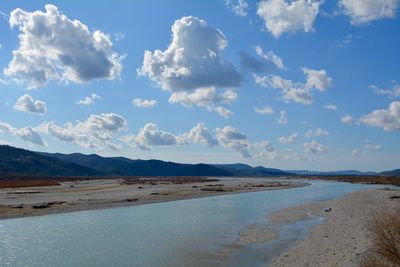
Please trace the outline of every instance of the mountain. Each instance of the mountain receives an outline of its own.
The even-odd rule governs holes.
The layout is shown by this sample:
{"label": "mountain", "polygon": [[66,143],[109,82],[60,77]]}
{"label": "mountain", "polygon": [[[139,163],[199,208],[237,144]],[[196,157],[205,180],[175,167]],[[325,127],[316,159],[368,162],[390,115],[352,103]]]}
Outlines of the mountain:
{"label": "mountain", "polygon": [[236,176],[278,176],[293,175],[293,173],[288,172],[277,169],[269,168],[261,167],[263,166],[252,167],[246,164],[237,163],[235,164],[214,164],[215,167],[231,172]]}
{"label": "mountain", "polygon": [[78,164],[85,167],[92,168],[105,174],[105,175],[118,176],[232,176],[232,173],[226,170],[214,167],[214,166],[206,164],[182,164],[171,162],[167,162],[159,160],[133,160],[121,157],[104,157],[94,154],[88,155],[76,153],[72,154],[64,154],[56,153],[54,154],[46,153],[41,154],[66,162]]}
{"label": "mountain", "polygon": [[289,172],[298,175],[310,175],[329,176],[358,176],[365,175],[369,176],[374,175],[378,175],[378,173],[376,172],[363,172],[355,170],[349,170],[329,171],[319,171],[299,170],[286,170]]}
{"label": "mountain", "polygon": [[[68,154],[54,153],[34,152],[5,145],[0,145],[0,178],[57,177],[107,177],[130,176],[221,176],[237,177],[244,176],[250,177],[275,176],[306,175],[346,176],[375,175],[380,175],[374,172],[363,172],[351,170],[324,172],[303,170],[291,170],[285,171],[261,166],[253,167],[242,163],[230,164],[183,164],[158,160],[134,160],[122,157],[103,157],[95,154],[87,155],[78,153]],[[379,173],[382,175],[400,175],[400,169]]]}
{"label": "mountain", "polygon": [[42,155],[38,153],[5,145],[0,145],[0,178],[7,177],[49,177],[72,176],[92,176],[101,175],[101,172],[90,168],[73,163],[65,162],[58,159]]}
{"label": "mountain", "polygon": [[381,172],[380,174],[382,175],[389,176],[400,176],[400,169],[393,169],[395,170]]}

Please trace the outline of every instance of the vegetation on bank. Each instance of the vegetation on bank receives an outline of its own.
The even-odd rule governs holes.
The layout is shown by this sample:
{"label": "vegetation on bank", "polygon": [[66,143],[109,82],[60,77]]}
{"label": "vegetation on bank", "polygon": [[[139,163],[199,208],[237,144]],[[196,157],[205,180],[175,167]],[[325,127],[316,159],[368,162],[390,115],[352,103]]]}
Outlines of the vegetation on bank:
{"label": "vegetation on bank", "polygon": [[400,176],[300,176],[296,178],[312,179],[329,180],[344,182],[355,183],[375,184],[392,185],[400,186]]}
{"label": "vegetation on bank", "polygon": [[363,267],[383,267],[400,266],[400,208],[393,210],[385,208],[380,212],[373,215],[368,225],[369,234],[372,239],[374,247],[373,248],[373,253]]}

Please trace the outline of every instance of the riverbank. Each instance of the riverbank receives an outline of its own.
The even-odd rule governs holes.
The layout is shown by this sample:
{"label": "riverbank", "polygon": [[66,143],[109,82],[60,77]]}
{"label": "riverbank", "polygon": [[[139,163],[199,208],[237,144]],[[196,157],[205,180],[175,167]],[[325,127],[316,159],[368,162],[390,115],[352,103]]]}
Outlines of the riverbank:
{"label": "riverbank", "polygon": [[64,181],[59,182],[55,185],[26,187],[0,188],[0,219],[30,216],[95,209],[99,209],[162,202],[227,194],[298,187],[307,185],[307,183],[276,181],[270,178],[226,178],[222,179],[184,178],[148,178],[144,179],[110,179],[88,180]]}
{"label": "riverbank", "polygon": [[371,189],[353,192],[335,200],[309,203],[290,207],[268,215],[268,222],[275,224],[286,224],[314,217],[322,217],[326,220],[312,229],[309,237],[302,241],[298,242],[295,246],[281,254],[270,266],[276,267],[291,266],[362,266],[367,262],[373,253],[374,249],[370,234],[367,229],[368,225],[372,218],[373,214],[379,213],[383,210],[391,210],[400,207],[400,190]]}

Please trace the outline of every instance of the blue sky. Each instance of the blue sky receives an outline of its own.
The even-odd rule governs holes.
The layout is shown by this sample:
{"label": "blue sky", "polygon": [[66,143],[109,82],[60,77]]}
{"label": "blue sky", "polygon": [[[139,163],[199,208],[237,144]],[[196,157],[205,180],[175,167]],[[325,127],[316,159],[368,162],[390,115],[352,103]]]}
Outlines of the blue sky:
{"label": "blue sky", "polygon": [[34,150],[67,153],[77,152],[148,159],[153,158],[178,162],[232,163],[237,162],[287,169],[333,170],[337,169],[382,170],[398,168],[400,153],[400,51],[400,21],[398,17],[400,0],[349,0],[327,1],[308,0],[218,1],[97,1],[95,6],[89,1],[5,1],[0,2],[0,70],[0,142]]}

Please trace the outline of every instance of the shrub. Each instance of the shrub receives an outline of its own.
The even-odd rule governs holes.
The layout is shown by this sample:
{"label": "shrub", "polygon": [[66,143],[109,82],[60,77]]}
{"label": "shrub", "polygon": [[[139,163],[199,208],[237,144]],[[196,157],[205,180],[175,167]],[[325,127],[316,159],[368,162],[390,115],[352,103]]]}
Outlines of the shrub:
{"label": "shrub", "polygon": [[380,212],[373,215],[371,221],[368,226],[369,231],[371,235],[374,246],[374,249],[377,254],[387,261],[397,266],[400,266],[400,208],[392,210],[385,208]]}

